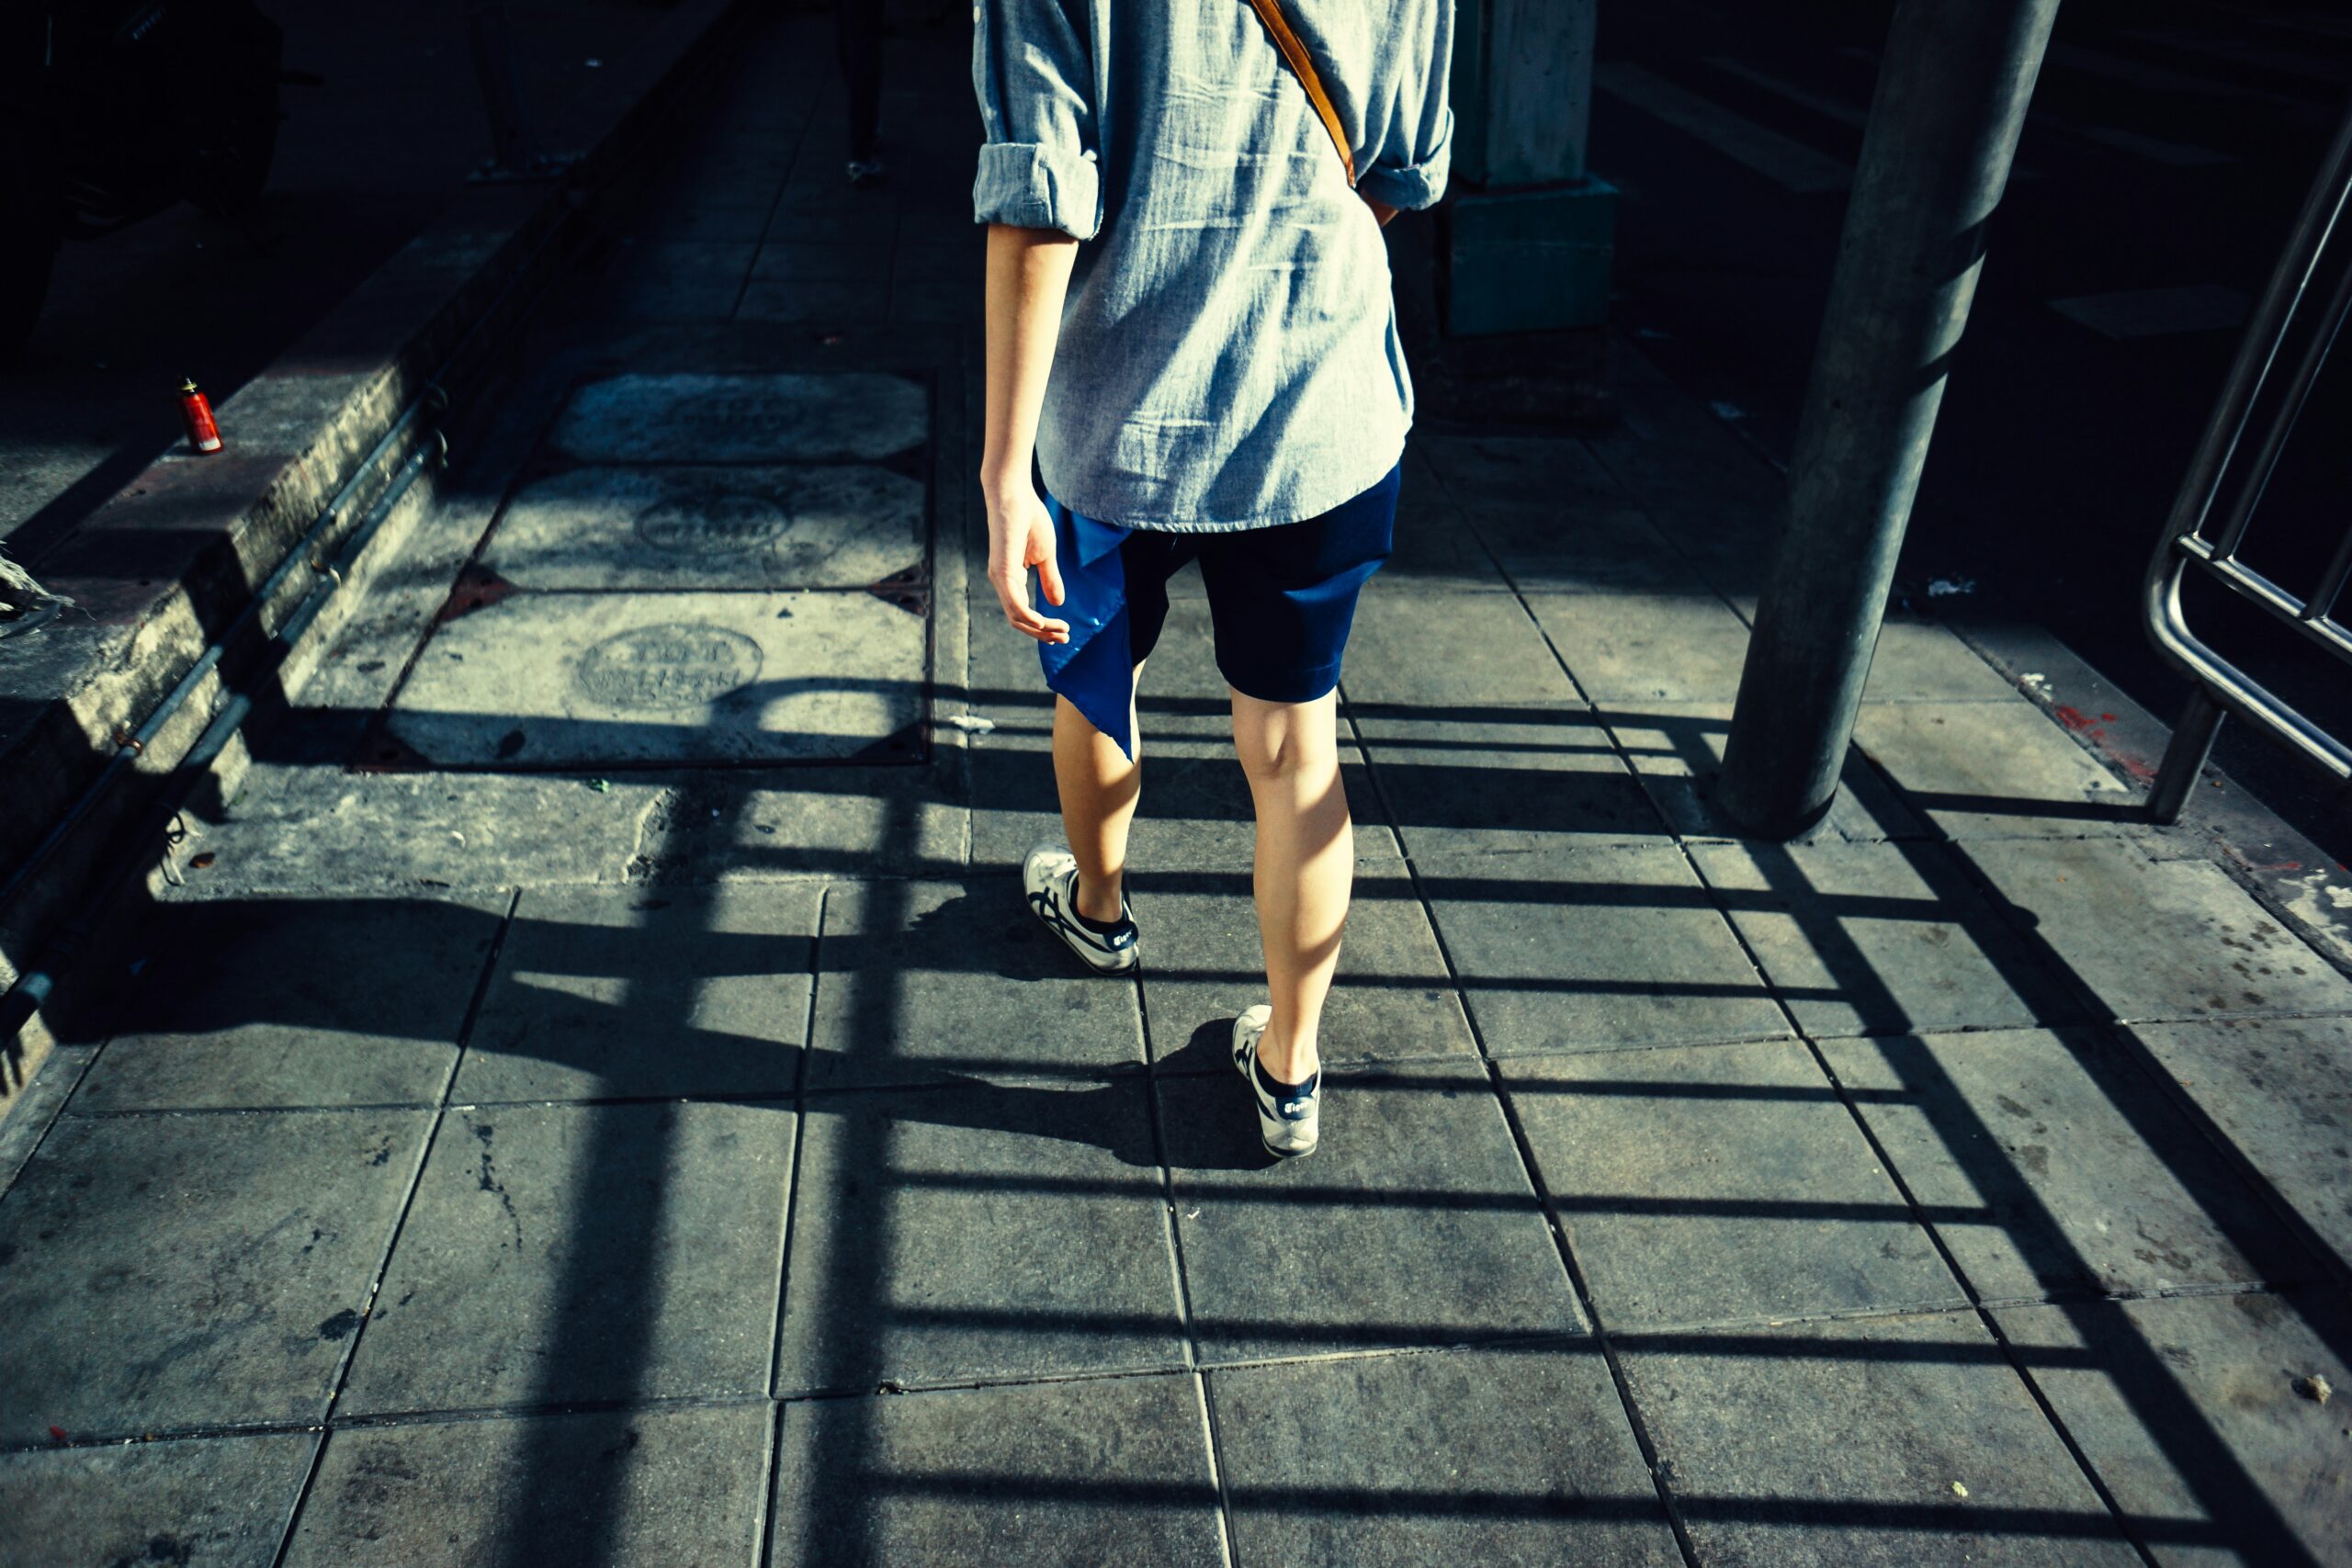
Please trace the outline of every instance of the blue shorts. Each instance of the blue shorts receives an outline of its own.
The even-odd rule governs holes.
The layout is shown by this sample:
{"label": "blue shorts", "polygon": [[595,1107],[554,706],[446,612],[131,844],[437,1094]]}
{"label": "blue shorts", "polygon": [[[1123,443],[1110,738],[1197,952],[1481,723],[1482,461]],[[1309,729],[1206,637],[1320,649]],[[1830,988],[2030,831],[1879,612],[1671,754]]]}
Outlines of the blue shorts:
{"label": "blue shorts", "polygon": [[1321,516],[1292,524],[1228,532],[1190,534],[1113,527],[1076,514],[1049,496],[1066,596],[1060,608],[1039,607],[1069,622],[1070,643],[1039,645],[1047,682],[1132,756],[1127,723],[1133,669],[1154,649],[1168,612],[1167,581],[1187,563],[1199,560],[1211,612],[1217,667],[1234,691],[1269,702],[1299,703],[1318,699],[1336,687],[1360,590],[1391,553],[1401,465],[1372,488]]}

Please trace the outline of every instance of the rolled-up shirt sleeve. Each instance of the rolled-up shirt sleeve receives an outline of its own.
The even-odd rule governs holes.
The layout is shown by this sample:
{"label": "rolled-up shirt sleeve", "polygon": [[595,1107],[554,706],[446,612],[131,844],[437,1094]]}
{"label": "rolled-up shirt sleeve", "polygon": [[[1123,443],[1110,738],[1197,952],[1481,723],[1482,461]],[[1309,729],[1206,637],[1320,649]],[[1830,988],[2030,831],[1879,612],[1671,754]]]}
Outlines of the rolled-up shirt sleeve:
{"label": "rolled-up shirt sleeve", "polygon": [[1405,36],[1386,39],[1383,53],[1398,66],[1393,90],[1369,118],[1372,155],[1357,184],[1361,195],[1401,210],[1419,210],[1432,206],[1442,197],[1449,178],[1453,119],[1448,88],[1453,22],[1453,0],[1423,0],[1414,9]]}
{"label": "rolled-up shirt sleeve", "polygon": [[974,186],[974,221],[1058,230],[1080,241],[1093,238],[1102,222],[1093,72],[1085,31],[1069,9],[1084,0],[976,0],[973,75],[985,133]]}

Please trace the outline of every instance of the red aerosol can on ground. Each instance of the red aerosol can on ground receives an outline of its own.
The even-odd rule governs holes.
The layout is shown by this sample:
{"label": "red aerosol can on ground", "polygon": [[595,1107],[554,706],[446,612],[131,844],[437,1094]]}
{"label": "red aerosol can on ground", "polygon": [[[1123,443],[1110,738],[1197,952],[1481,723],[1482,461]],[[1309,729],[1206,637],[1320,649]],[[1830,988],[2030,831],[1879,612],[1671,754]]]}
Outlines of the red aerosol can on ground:
{"label": "red aerosol can on ground", "polygon": [[224,445],[208,398],[190,378],[185,382],[180,393],[181,407],[191,448],[199,453],[211,453],[220,451]]}

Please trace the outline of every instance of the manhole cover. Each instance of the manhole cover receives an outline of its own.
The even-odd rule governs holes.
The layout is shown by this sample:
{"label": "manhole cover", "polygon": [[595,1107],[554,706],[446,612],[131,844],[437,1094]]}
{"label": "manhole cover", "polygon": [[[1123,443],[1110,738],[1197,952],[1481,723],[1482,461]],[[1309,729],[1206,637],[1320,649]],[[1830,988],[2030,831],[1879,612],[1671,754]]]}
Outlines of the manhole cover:
{"label": "manhole cover", "polygon": [[749,637],[716,625],[680,622],[621,632],[594,645],[580,655],[574,668],[576,682],[591,702],[616,709],[662,711],[707,706],[745,687],[760,673],[763,656],[760,645]]}
{"label": "manhole cover", "polygon": [[928,400],[923,387],[897,376],[855,372],[819,374],[628,374],[586,384],[576,391],[550,435],[552,446],[582,462],[740,462],[875,459],[913,448],[928,438]]}
{"label": "manhole cover", "polygon": [[580,768],[640,765],[840,761],[874,752],[919,722],[925,711],[925,619],[863,591],[762,593],[515,594],[438,626],[386,716],[379,760],[395,757],[441,767]]}
{"label": "manhole cover", "polygon": [[745,555],[759,549],[783,532],[788,521],[784,510],[771,498],[751,494],[721,492],[700,498],[666,497],[637,512],[634,530],[641,541],[664,554],[695,558],[729,558]]}
{"label": "manhole cover", "polygon": [[924,558],[924,487],[913,479],[867,465],[583,466],[526,485],[511,499],[482,558],[499,576],[526,589],[609,590],[854,587],[874,582]]}

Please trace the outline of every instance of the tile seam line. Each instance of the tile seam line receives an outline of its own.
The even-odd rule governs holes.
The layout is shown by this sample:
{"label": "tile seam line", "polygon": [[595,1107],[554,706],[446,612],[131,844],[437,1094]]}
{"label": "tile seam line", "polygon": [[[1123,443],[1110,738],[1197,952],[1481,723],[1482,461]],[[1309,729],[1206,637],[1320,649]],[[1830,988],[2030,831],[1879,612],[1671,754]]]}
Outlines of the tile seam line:
{"label": "tile seam line", "polygon": [[[1972,1314],[1976,1303],[1957,1295],[1942,1303],[1926,1302],[1742,1318],[1686,1320],[1621,1326],[1611,1332],[1621,1338],[1636,1341],[1648,1337],[1748,1332],[1753,1330],[1856,1323],[1894,1322]],[[2249,1281],[2235,1285],[2197,1285],[2173,1289],[2105,1293],[2093,1291],[2056,1292],[2045,1296],[1978,1297],[1984,1309],[2003,1311],[2051,1307],[2090,1306],[2165,1301],[2215,1299],[2246,1295],[2290,1296],[2312,1287],[2307,1282]]]}
{"label": "tile seam line", "polygon": [[[787,1174],[776,1267],[775,1294],[763,1381],[768,1398],[775,1398],[791,1277],[791,1263],[806,1133],[806,1111],[802,1101],[809,1055],[812,1052],[819,988],[822,976],[821,947],[831,902],[831,886],[829,882],[817,886],[808,953],[809,984],[804,1010],[801,1047],[795,1064],[793,1106],[794,1142]],[[781,1419],[771,1443],[771,1458],[781,1463]]]}
{"label": "tile seam line", "polygon": [[1840,1103],[1875,1156],[1888,1180],[1894,1185],[1945,1267],[1967,1296],[1968,1309],[1999,1350],[2004,1363],[2031,1401],[2114,1524],[2119,1537],[2148,1568],[2160,1568],[2151,1549],[2131,1526],[2129,1516],[2037,1379],[2032,1376],[1978,1289],[1961,1266],[1939,1230],[1926,1219],[1920,1201],[1865,1119],[1819,1043],[1807,1035],[1804,1043],[1818,1067],[1836,1090]]}
{"label": "tile seam line", "polygon": [[[648,1415],[875,1398],[874,1389],[808,1388],[771,1395],[755,1390],[369,1412],[315,1422],[228,1423],[90,1433],[62,1445],[45,1442],[0,1443],[0,1454],[23,1454],[162,1442],[215,1441],[263,1437],[603,1415]],[[1254,1357],[1188,1367],[1179,1363],[922,1381],[893,1390],[891,1397],[1185,1376],[1196,1371],[1206,1376],[1336,1362],[1595,1347],[1594,1333],[1545,1331],[1464,1339],[1442,1345],[1389,1345],[1339,1351]],[[1658,1337],[1951,1317],[1971,1311],[1964,1299],[1948,1302],[1764,1317],[1685,1321],[1618,1327],[1611,1336],[1632,1341]],[[1983,1298],[1987,1310],[2012,1310],[2256,1296],[2290,1297],[2315,1285],[2310,1281],[2245,1281],[2109,1293],[2083,1292],[2040,1296]]]}
{"label": "tile seam line", "polygon": [[[5,1186],[0,1186],[0,1204],[4,1204],[21,1180],[24,1171],[31,1167],[61,1123],[67,1120],[67,1109],[106,1047],[113,1042],[110,1033],[107,1040],[86,1055],[74,1071],[71,1085],[65,1088],[31,1145],[16,1164]],[[50,1060],[59,1060],[62,1050],[52,1048]],[[22,1097],[29,1087],[28,1083],[19,1088],[17,1096]]]}
{"label": "tile seam line", "polygon": [[47,1441],[0,1444],[0,1456],[315,1434],[323,1438],[335,1433],[610,1416],[662,1416],[696,1411],[775,1408],[886,1397],[905,1398],[1008,1389],[1203,1376],[1337,1362],[1487,1353],[1501,1349],[1572,1349],[1593,1343],[1589,1333],[1546,1333],[1520,1338],[1433,1346],[1397,1346],[1303,1356],[1261,1358],[1189,1368],[1178,1363],[1057,1372],[1031,1376],[986,1377],[914,1383],[886,1396],[867,1388],[816,1389],[772,1396],[754,1391],[380,1412],[340,1416],[327,1422],[266,1422],[116,1431],[76,1438],[62,1446]]}
{"label": "tile seam line", "polygon": [[[1487,1051],[1484,1029],[1465,1004],[1463,1013],[1525,1180],[1535,1196],[1573,1298],[1584,1315],[1590,1338],[1598,1348],[1667,1523],[1686,1568],[1702,1568],[1699,1553],[1663,1473],[1656,1441],[1631,1388],[1606,1326],[1592,1304],[1589,1285],[1577,1260],[1573,1245],[1540,1175],[1514,1106],[1503,1092],[1499,1070]],[[1462,996],[1460,971],[1412,861],[1405,861],[1407,873],[1456,998]],[[1376,766],[1367,757],[1364,773],[1385,818],[1394,819]],[[1361,751],[1363,746],[1361,728],[1342,694],[1349,729]],[[1533,619],[1523,596],[1513,590],[1524,614]]]}
{"label": "tile seam line", "polygon": [[1136,999],[1139,1039],[1144,1054],[1141,1087],[1160,1188],[1163,1244],[1171,1271],[1184,1365],[1201,1412],[1205,1457],[1216,1496],[1220,1547],[1227,1568],[1238,1568],[1240,1561],[1229,1485],[1222,1455],[1215,1397],[1204,1371],[1178,1213],[1173,1168],[1168,1156],[1158,1078],[1160,1057],[1154,1034],[1145,983],[1148,961],[1137,964],[1130,980]]}
{"label": "tile seam line", "polygon": [[[1177,1359],[1093,1368],[1054,1369],[1030,1373],[969,1373],[929,1379],[889,1380],[884,1384],[815,1385],[795,1388],[774,1396],[774,1403],[787,1404],[1017,1387],[1154,1378],[1415,1355],[1438,1355],[1572,1347],[1591,1341],[1590,1332],[1546,1329],[1466,1337],[1440,1344],[1387,1344],[1341,1351],[1248,1356],[1192,1365]],[[492,1406],[452,1412],[397,1413],[350,1418],[341,1425],[395,1423],[429,1416],[439,1418],[542,1414],[571,1409],[568,1406]],[[648,1405],[717,1401],[735,1404],[762,1395],[685,1395],[638,1401]],[[1908,1316],[1956,1308],[1912,1309]],[[628,1401],[602,1401],[597,1406],[627,1404]]]}
{"label": "tile seam line", "polygon": [[751,1568],[761,1568],[769,1561],[773,1548],[778,1507],[779,1477],[784,1459],[783,1443],[787,1411],[784,1404],[771,1400],[768,1406],[760,1485],[760,1504],[754,1524]]}
{"label": "tile seam line", "polygon": [[768,243],[768,231],[774,226],[793,170],[807,152],[810,130],[818,111],[817,102],[811,100],[799,117],[791,149],[766,203],[761,231],[736,287],[735,296],[723,320],[732,321],[738,319],[758,267],[758,263]]}
{"label": "tile seam line", "polygon": [[434,1109],[393,1224],[379,1257],[362,1301],[359,1327],[345,1348],[319,1422],[320,1439],[314,1446],[271,1560],[274,1568],[283,1568],[319,1478],[330,1443],[334,1415],[347,1386],[393,1257],[412,1214],[417,1193],[446,1121],[449,1098],[471,1043],[472,1035],[496,976],[524,894],[519,884],[509,890],[506,908],[485,954],[458,1033],[457,1049],[446,1068],[437,1106]]}

